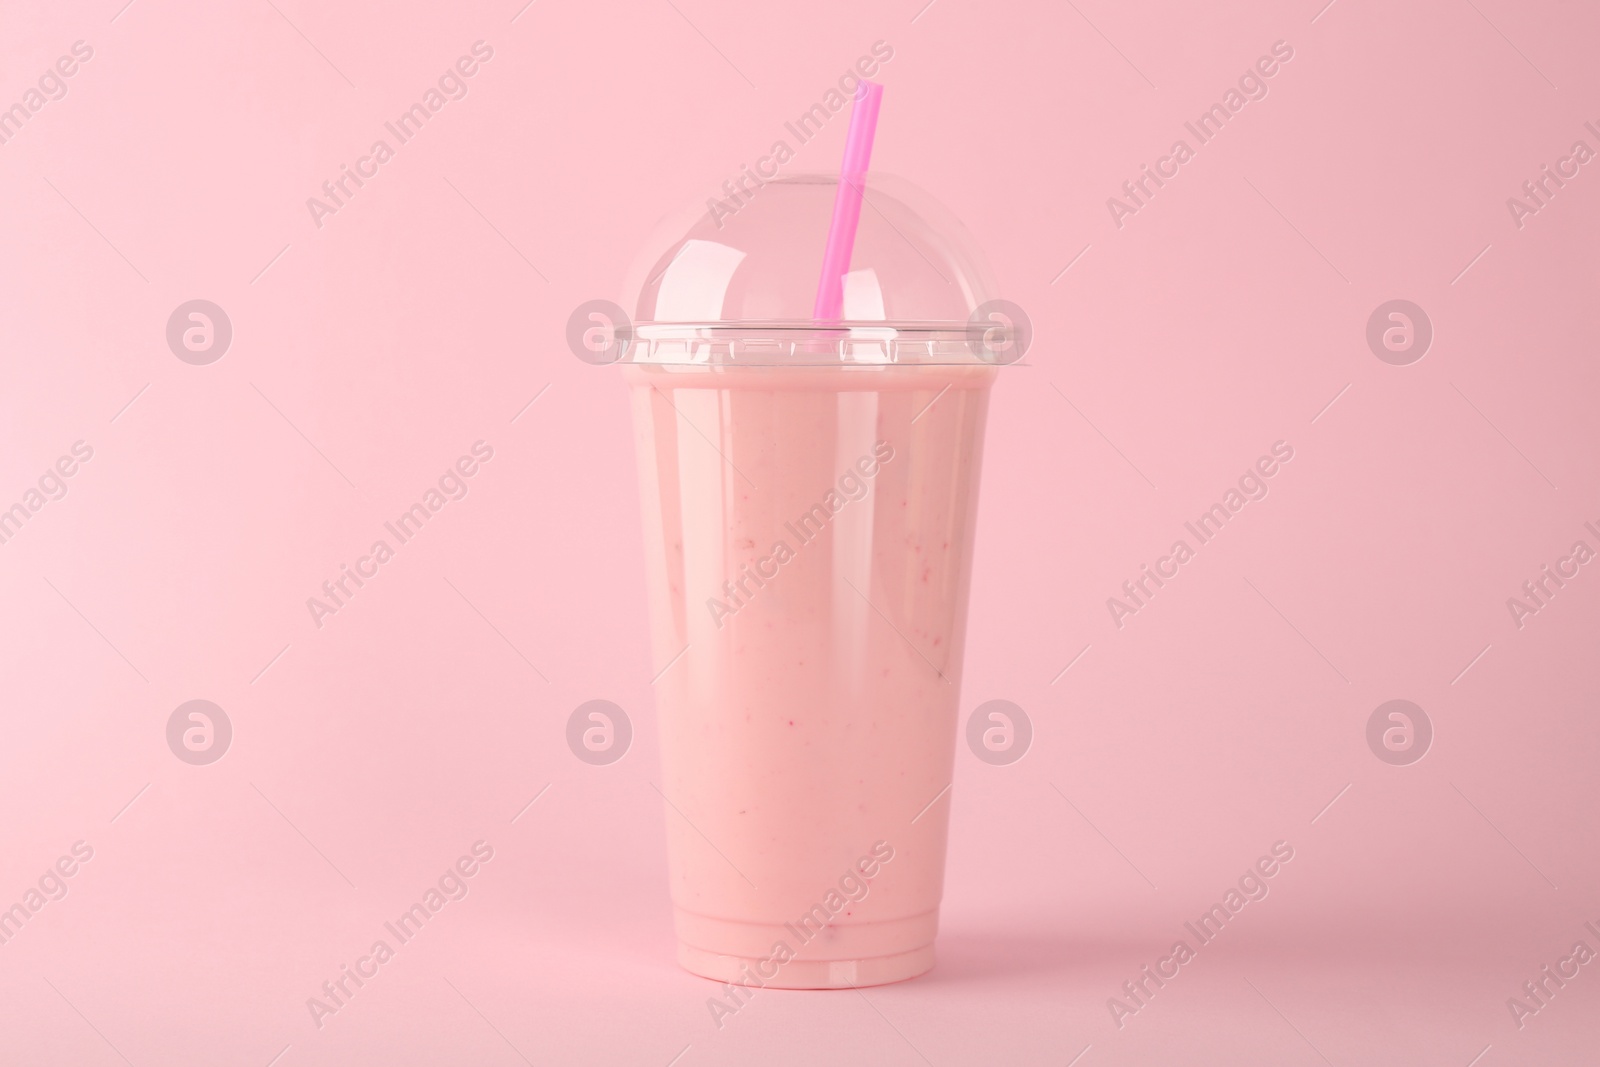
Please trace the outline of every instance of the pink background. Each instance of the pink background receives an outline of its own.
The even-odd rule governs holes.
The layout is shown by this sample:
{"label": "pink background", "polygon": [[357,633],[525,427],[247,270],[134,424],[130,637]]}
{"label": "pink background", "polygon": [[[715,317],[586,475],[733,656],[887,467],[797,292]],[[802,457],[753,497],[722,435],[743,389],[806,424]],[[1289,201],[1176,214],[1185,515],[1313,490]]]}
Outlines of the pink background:
{"label": "pink background", "polygon": [[[0,24],[0,104],[16,100],[78,39],[95,54],[1,150],[0,507],[14,503],[79,439],[95,454],[0,552],[0,907],[82,839],[95,855],[0,952],[0,1062],[23,1064],[1007,1063],[1582,1064],[1600,1055],[1600,965],[1589,965],[1519,1031],[1505,1001],[1600,922],[1597,804],[1600,572],[1590,565],[1519,630],[1505,601],[1600,521],[1595,392],[1596,195],[1592,163],[1519,230],[1505,202],[1600,119],[1599,12],[1575,0],[1189,4],[733,3],[711,0],[322,5],[296,0],[9,3]],[[993,397],[962,709],[1004,697],[1032,716],[1033,750],[1006,768],[958,752],[940,966],[923,980],[863,993],[762,993],[719,1031],[704,1004],[716,987],[676,969],[670,923],[635,475],[622,384],[566,350],[564,324],[580,301],[617,298],[629,258],[661,215],[716,193],[879,39],[893,46],[874,167],[914,178],[967,222],[1037,331],[1029,359],[1004,373]],[[1270,487],[1120,631],[1104,603],[1278,439],[1296,450]],[[319,1030],[304,1003],[477,839],[496,853],[455,902]],[[1272,887],[1120,1030],[1105,1004],[1278,839],[1296,850]],[[344,609],[315,628],[304,603],[480,438],[495,457]],[[1255,100],[1119,230],[1105,204],[1279,39],[1295,52]],[[495,49],[467,87],[319,230],[304,205],[478,39]],[[623,761],[591,768],[565,748],[567,714],[593,697],[627,708],[637,736]],[[1391,367],[1366,347],[1368,314],[1395,297],[1421,304],[1436,330],[1425,359]],[[1436,730],[1426,759],[1391,767],[1366,747],[1367,716],[1395,697],[1420,704]],[[235,735],[221,762],[190,767],[166,747],[168,715],[196,697],[224,707]],[[166,347],[167,316],[194,297],[225,308],[235,337],[220,362],[192,367]],[[843,119],[798,152],[793,171],[836,167]]]}

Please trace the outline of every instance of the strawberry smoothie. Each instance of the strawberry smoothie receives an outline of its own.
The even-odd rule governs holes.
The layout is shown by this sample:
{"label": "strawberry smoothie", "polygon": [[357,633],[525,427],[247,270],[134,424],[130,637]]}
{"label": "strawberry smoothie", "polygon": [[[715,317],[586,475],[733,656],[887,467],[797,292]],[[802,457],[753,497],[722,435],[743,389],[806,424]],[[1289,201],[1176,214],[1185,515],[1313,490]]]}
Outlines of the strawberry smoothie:
{"label": "strawberry smoothie", "polygon": [[745,984],[805,989],[876,984],[913,977],[931,968],[942,882],[982,442],[993,367],[975,358],[945,362],[763,366],[633,363],[622,368],[631,392],[640,473],[653,651],[660,677],[656,684],[671,883],[682,966],[705,977]]}

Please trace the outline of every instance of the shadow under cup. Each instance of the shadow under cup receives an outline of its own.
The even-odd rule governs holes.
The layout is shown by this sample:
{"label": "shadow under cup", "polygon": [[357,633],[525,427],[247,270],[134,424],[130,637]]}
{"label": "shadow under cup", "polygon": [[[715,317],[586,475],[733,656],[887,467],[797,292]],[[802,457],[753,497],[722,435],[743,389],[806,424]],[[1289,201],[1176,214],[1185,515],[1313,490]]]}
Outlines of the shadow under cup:
{"label": "shadow under cup", "polygon": [[681,965],[693,973],[721,981],[789,989],[881,985],[930,970],[942,887],[982,439],[994,366],[969,363],[759,366],[632,363],[621,368],[630,390],[640,473],[653,653],[663,670],[656,684],[671,884]]}

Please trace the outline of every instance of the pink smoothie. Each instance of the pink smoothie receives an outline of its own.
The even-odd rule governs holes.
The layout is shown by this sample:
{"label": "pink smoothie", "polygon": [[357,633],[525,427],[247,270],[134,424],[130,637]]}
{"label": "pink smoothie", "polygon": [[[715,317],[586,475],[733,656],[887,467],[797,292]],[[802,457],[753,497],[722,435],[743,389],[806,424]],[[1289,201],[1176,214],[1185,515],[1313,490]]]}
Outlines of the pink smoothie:
{"label": "pink smoothie", "polygon": [[794,367],[627,366],[640,468],[653,648],[657,669],[673,661],[656,682],[671,882],[682,966],[705,977],[757,985],[810,988],[876,984],[911,977],[931,968],[942,882],[981,451],[992,366],[975,364]]}

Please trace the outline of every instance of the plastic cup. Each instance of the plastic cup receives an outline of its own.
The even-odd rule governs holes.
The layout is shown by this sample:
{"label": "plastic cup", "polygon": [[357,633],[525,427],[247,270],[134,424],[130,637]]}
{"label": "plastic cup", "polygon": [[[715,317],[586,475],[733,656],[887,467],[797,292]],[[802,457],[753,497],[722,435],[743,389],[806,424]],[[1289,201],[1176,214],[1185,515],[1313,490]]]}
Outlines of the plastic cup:
{"label": "plastic cup", "polygon": [[622,370],[632,398],[642,505],[671,889],[682,966],[722,982],[785,988],[865,986],[908,979],[931,969],[942,889],[982,444],[994,363],[973,341],[967,318],[987,296],[986,274],[963,229],[904,183],[869,181],[838,325],[807,321],[837,179],[809,176],[770,182],[734,212],[675,227],[642,260],[634,326]]}

